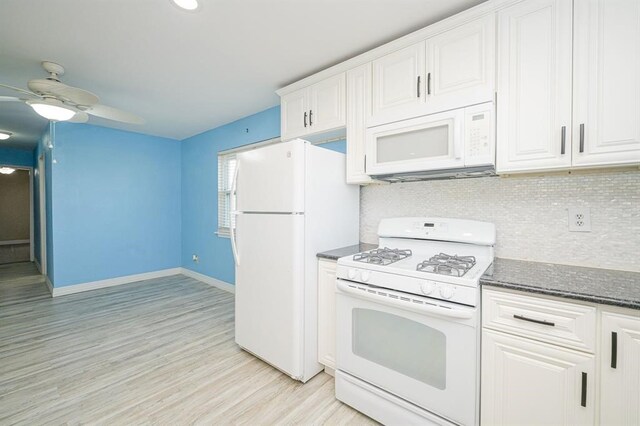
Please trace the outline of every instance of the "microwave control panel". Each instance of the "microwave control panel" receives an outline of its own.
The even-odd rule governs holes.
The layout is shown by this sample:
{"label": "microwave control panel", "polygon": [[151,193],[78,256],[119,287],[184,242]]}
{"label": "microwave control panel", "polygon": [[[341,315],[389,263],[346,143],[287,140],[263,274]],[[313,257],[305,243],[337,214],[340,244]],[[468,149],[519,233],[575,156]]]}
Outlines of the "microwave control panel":
{"label": "microwave control panel", "polygon": [[495,149],[494,124],[493,103],[489,103],[466,108],[465,111],[465,165],[468,166],[494,164]]}

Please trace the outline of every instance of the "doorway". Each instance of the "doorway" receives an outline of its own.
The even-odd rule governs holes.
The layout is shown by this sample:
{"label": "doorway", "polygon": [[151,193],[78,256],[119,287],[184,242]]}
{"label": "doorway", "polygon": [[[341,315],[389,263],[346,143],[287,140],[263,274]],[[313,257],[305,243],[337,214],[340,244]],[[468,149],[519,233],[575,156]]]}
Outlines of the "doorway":
{"label": "doorway", "polygon": [[33,190],[32,179],[33,169],[29,167],[4,166],[0,168],[0,265],[10,263],[29,262],[34,260],[33,233]]}

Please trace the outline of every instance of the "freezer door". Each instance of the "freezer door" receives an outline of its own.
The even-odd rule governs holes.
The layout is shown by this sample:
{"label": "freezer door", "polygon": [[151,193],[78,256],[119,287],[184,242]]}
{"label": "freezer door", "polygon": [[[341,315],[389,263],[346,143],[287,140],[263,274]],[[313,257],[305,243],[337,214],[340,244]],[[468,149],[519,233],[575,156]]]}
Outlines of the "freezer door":
{"label": "freezer door", "polygon": [[240,346],[293,377],[301,377],[303,372],[302,358],[303,348],[302,332],[303,328],[304,252],[304,216],[292,214],[239,214],[237,218],[237,242],[239,263],[236,267],[235,320],[235,340]]}
{"label": "freezer door", "polygon": [[301,140],[296,140],[285,143],[280,143],[241,153],[237,155],[236,210],[240,212],[304,212],[305,142]]}

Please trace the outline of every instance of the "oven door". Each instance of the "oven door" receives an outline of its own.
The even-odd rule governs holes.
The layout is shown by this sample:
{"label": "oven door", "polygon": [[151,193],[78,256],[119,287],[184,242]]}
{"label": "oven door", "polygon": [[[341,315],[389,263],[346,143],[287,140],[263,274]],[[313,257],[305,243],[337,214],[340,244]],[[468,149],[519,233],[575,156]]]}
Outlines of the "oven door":
{"label": "oven door", "polygon": [[413,296],[377,288],[363,290],[366,286],[337,279],[337,337],[336,360],[337,368],[451,421],[465,425],[477,425],[478,395],[478,314],[475,308]]}
{"label": "oven door", "polygon": [[366,136],[366,144],[367,156],[366,173],[370,175],[377,175],[456,168],[464,167],[464,108],[392,123],[367,129]]}

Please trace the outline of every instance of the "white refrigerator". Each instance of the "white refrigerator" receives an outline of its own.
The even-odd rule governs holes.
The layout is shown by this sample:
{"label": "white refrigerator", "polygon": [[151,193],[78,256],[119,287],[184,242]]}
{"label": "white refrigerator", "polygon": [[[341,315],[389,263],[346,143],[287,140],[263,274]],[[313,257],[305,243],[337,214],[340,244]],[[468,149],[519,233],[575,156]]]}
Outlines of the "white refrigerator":
{"label": "white refrigerator", "polygon": [[236,267],[235,310],[235,340],[239,346],[297,380],[305,382],[322,370],[317,354],[317,252],[359,243],[359,187],[345,184],[345,158],[343,154],[313,145],[306,141],[298,140],[275,144],[238,154],[234,187],[236,194],[236,227],[231,236]]}

